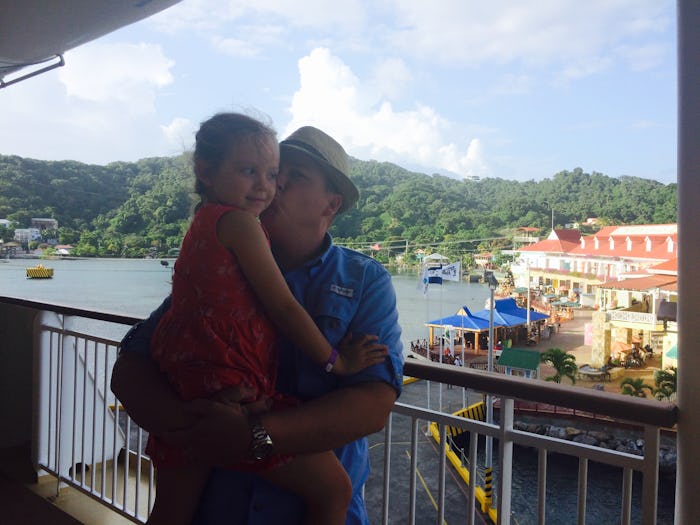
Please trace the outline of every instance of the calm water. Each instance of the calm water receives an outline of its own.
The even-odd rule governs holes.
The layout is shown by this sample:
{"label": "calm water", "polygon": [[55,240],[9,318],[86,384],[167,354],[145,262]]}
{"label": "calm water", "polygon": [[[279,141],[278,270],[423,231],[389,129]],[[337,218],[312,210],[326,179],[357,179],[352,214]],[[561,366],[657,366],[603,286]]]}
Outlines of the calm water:
{"label": "calm water", "polygon": [[[0,263],[0,295],[3,295],[134,316],[146,316],[155,309],[169,292],[172,262],[166,268],[157,260],[113,259],[60,260],[49,261],[13,259],[6,263]],[[427,338],[427,329],[423,326],[425,321],[453,314],[464,304],[473,310],[483,309],[489,294],[488,288],[479,284],[449,282],[442,286],[432,285],[427,296],[417,289],[418,275],[405,273],[393,276],[404,342]],[[55,270],[53,279],[26,279],[25,269],[40,262]]]}
{"label": "calm water", "polygon": [[[135,260],[101,259],[43,261],[14,259],[6,263],[0,263],[0,295],[16,297],[134,316],[147,316],[169,292],[172,260],[167,268],[160,264],[160,260]],[[464,304],[473,311],[483,309],[489,296],[488,287],[478,284],[446,282],[443,286],[432,285],[427,296],[417,288],[418,275],[406,273],[393,276],[405,346],[412,340],[427,338],[427,330],[423,325],[425,321],[453,314]],[[548,501],[558,501],[553,515],[547,515],[547,522],[555,525],[573,523],[575,514],[576,480],[577,463],[564,457],[551,457],[549,463]],[[589,475],[588,523],[612,525],[620,520],[604,521],[600,516],[620,507],[621,474],[619,470],[591,464]],[[513,482],[513,522],[519,525],[537,523],[532,503],[537,494],[535,484],[537,465],[536,454],[521,450],[516,455],[516,465]],[[660,481],[659,524],[673,523],[673,485],[664,479]],[[48,280],[26,279],[25,269],[39,262],[55,269],[54,278]],[[110,334],[118,339],[126,329],[118,326],[115,333]],[[642,486],[635,477],[635,500]],[[640,523],[639,511],[635,511],[633,523]]]}

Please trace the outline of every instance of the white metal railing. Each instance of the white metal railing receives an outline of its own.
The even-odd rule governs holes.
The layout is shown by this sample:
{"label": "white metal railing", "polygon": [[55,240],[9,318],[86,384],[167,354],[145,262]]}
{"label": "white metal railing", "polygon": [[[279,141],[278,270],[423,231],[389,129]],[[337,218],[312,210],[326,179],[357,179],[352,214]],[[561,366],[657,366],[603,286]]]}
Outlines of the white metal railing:
{"label": "white metal railing", "polygon": [[[635,504],[641,507],[643,525],[656,524],[660,428],[674,426],[677,417],[675,406],[654,401],[615,396],[593,390],[573,389],[559,385],[463,368],[408,360],[405,372],[436,383],[447,383],[498,396],[501,400],[500,419],[495,424],[470,420],[416,404],[397,403],[385,429],[383,468],[373,458],[373,471],[382,473],[379,485],[368,483],[368,490],[381,491],[381,517],[375,517],[384,524],[393,523],[392,516],[408,514],[408,523],[421,523],[423,518],[416,516],[419,427],[421,423],[436,422],[440,430],[439,453],[421,459],[423,465],[438,465],[438,497],[435,503],[440,524],[445,517],[446,453],[450,447],[445,434],[446,426],[463,428],[475,435],[498,439],[498,480],[491,511],[485,511],[504,525],[511,523],[513,445],[535,448],[539,456],[537,508],[539,523],[543,523],[547,504],[544,489],[547,483],[547,456],[553,452],[579,458],[578,523],[585,524],[588,474],[588,463],[592,461],[623,468],[621,516],[610,516],[610,522],[630,524],[632,504],[632,474],[639,471],[643,477],[642,498]],[[36,321],[35,347],[39,365],[36,385],[39,422],[37,457],[40,467],[57,478],[57,489],[62,482],[81,491],[135,522],[144,522],[154,499],[153,470],[147,457],[141,454],[146,435],[119,408],[119,404],[109,390],[111,368],[118,350],[118,340],[106,338],[68,326],[76,317],[50,311],[50,305],[42,305],[45,309]],[[519,399],[540,402],[557,399],[557,405],[606,415],[618,421],[627,421],[643,428],[645,444],[643,457],[513,429],[515,393]],[[392,446],[398,441],[407,441],[406,433],[395,434],[396,422],[409,418],[411,466],[405,479],[396,479]],[[467,523],[474,523],[476,482],[470,482],[463,505],[469,509]],[[482,469],[477,453],[477,439],[471,439],[468,453],[463,453],[474,473]],[[408,502],[401,498],[397,504],[408,507],[396,511],[397,499],[390,497],[392,487],[409,485]]]}
{"label": "white metal railing", "polygon": [[609,310],[606,315],[606,321],[617,321],[635,323],[649,324],[653,325],[657,324],[661,324],[656,318],[655,314],[651,313],[647,313],[624,310]]}
{"label": "white metal railing", "polygon": [[134,423],[122,409],[109,388],[112,367],[116,359],[119,341],[97,336],[90,332],[68,328],[76,318],[44,311],[36,318],[35,351],[37,365],[37,464],[45,471],[56,477],[56,496],[62,485],[68,485],[103,503],[120,514],[136,522],[145,522],[154,498],[154,472],[149,460],[142,452],[147,434]]}

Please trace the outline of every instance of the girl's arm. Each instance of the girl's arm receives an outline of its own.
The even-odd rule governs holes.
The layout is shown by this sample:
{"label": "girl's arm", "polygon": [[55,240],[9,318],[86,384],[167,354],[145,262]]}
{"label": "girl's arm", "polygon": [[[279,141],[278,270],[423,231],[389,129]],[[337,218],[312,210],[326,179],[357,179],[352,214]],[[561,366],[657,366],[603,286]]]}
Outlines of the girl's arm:
{"label": "girl's arm", "polygon": [[[272,321],[283,334],[321,366],[329,362],[333,350],[312,319],[294,297],[287,285],[272,255],[267,238],[257,218],[246,212],[237,210],[225,213],[219,220],[217,230],[219,241],[237,257],[240,266]],[[332,368],[333,372],[342,375],[348,375],[383,361],[388,353],[387,347],[373,342],[377,337],[367,336],[351,346],[352,351],[345,351],[339,355]]]}

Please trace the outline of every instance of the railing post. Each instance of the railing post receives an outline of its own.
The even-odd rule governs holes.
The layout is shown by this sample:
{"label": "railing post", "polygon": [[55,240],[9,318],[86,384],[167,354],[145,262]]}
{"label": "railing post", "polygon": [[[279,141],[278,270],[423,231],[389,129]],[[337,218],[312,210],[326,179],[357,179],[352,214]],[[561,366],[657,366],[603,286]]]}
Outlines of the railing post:
{"label": "railing post", "polygon": [[391,472],[390,465],[391,439],[393,414],[389,414],[386,425],[385,430],[384,464],[383,492],[382,505],[382,523],[385,525],[389,523],[389,488]]}
{"label": "railing post", "polygon": [[644,458],[642,496],[642,525],[656,525],[659,463],[660,432],[658,428],[647,425],[645,426],[644,441]]}
{"label": "railing post", "polygon": [[499,445],[500,457],[500,470],[499,487],[498,510],[498,520],[500,525],[510,525],[511,509],[512,470],[513,462],[513,442],[511,436],[513,430],[514,412],[514,400],[511,398],[501,398],[501,404]]}

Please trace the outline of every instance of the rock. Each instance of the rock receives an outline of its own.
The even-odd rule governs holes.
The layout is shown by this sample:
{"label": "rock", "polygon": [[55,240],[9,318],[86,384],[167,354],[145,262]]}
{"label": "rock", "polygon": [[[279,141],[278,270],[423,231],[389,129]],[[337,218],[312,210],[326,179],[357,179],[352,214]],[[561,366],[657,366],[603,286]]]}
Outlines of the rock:
{"label": "rock", "polygon": [[609,441],[613,439],[614,438],[610,434],[605,432],[592,430],[588,432],[588,436],[589,435],[595,439],[602,442],[605,441]]}
{"label": "rock", "polygon": [[590,435],[584,433],[580,433],[573,437],[572,441],[578,443],[595,446],[601,446],[605,444],[598,441]]}
{"label": "rock", "polygon": [[566,427],[565,431],[566,435],[566,439],[572,440],[576,437],[583,433],[583,431],[574,427]]}
{"label": "rock", "polygon": [[564,428],[556,426],[550,426],[545,433],[546,436],[562,439],[566,439],[566,431]]}

